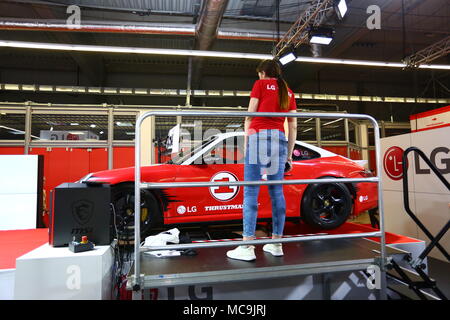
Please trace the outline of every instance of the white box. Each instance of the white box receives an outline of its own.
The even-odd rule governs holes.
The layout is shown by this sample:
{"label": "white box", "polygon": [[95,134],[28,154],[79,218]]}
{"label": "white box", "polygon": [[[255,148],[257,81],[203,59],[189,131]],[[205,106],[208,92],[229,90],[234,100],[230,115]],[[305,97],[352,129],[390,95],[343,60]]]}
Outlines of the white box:
{"label": "white box", "polygon": [[18,300],[106,300],[111,299],[112,281],[113,251],[111,246],[97,246],[94,250],[80,253],[73,253],[67,247],[61,248],[57,248],[51,247],[48,243],[20,257],[16,261],[15,283],[14,298]]}

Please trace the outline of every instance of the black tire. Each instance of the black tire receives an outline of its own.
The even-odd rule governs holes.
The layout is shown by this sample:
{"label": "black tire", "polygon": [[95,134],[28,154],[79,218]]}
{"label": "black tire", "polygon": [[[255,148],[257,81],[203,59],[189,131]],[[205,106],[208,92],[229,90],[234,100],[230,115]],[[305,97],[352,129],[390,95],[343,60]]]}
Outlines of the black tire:
{"label": "black tire", "polygon": [[[114,207],[115,218],[115,222],[120,240],[129,241],[134,239],[134,185],[128,183],[115,186],[112,189],[111,201]],[[162,223],[162,219],[161,210],[156,198],[149,190],[141,190],[141,223],[140,228],[141,242],[148,236],[150,235],[152,229],[158,226]]]}
{"label": "black tire", "polygon": [[303,195],[301,207],[301,216],[308,225],[322,229],[334,229],[345,223],[351,213],[353,203],[351,194],[346,186],[341,183],[331,183],[329,184],[311,184],[305,191]]}

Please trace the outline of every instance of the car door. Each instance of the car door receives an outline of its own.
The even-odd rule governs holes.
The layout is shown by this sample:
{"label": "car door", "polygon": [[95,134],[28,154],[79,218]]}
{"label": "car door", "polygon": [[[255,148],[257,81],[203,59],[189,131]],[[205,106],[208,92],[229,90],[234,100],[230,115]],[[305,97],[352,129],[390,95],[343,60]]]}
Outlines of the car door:
{"label": "car door", "polygon": [[[191,164],[185,165],[181,165],[176,178],[176,182],[224,182],[243,181],[244,177],[243,164],[244,160],[243,147],[243,136],[239,137],[235,136],[228,137],[224,136],[219,139],[193,157]],[[243,191],[243,187],[237,186],[213,186],[211,187],[202,187],[180,188],[176,191],[176,197],[181,200],[177,204],[173,217],[184,222],[229,220],[241,219],[242,215]]]}

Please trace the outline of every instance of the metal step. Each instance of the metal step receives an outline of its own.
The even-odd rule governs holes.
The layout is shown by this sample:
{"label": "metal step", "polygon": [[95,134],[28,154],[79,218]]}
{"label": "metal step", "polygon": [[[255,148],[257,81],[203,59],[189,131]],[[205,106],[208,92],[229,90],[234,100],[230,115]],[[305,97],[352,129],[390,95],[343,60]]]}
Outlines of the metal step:
{"label": "metal step", "polygon": [[[388,281],[387,287],[400,295],[408,298],[414,300],[420,300],[420,298],[404,281],[400,276],[396,270],[392,269],[387,271]],[[404,273],[408,276],[411,281],[416,282],[424,282],[420,275],[415,272],[402,267],[400,267]],[[441,300],[441,299],[432,294],[425,291],[430,289],[418,289],[427,299],[432,300]]]}
{"label": "metal step", "polygon": [[[422,282],[424,281],[422,277],[417,273],[411,270],[400,266],[401,270],[409,277],[411,281],[416,282]],[[388,274],[398,279],[402,280],[402,278],[395,269],[392,269],[387,271]],[[434,279],[430,278],[431,281],[434,281]]]}
{"label": "metal step", "polygon": [[[389,289],[399,294],[412,300],[420,300],[419,296],[412,290],[409,288],[407,284],[400,282],[396,284],[392,284],[388,285],[388,289]],[[442,300],[437,297],[422,290],[420,290],[428,300]]]}

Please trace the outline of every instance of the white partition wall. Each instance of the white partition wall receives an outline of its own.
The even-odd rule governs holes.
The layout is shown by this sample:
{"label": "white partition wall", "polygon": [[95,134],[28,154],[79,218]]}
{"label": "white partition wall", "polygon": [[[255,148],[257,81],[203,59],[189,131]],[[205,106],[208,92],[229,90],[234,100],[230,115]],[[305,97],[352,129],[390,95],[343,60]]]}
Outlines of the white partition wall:
{"label": "white partition wall", "polygon": [[39,161],[37,155],[0,155],[0,230],[32,229],[36,228],[37,215],[38,193]]}
{"label": "white partition wall", "polygon": [[[445,179],[450,182],[450,127],[435,129],[385,138],[381,139],[381,152],[383,163],[383,187],[386,231],[424,240],[429,244],[429,240],[425,235],[407,214],[404,209],[403,198],[403,191],[401,165],[401,156],[404,150],[412,146],[417,147],[425,153],[442,173]],[[424,161],[415,157],[411,152],[408,156],[409,167],[408,171],[410,208],[434,236],[435,236],[450,218],[450,193],[429,168]],[[450,252],[450,234],[448,233],[439,241],[446,250]],[[438,249],[434,249],[429,256],[439,259],[445,259]]]}

